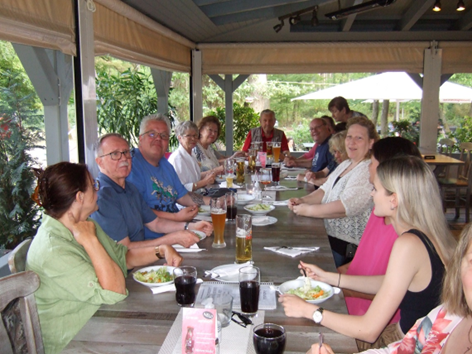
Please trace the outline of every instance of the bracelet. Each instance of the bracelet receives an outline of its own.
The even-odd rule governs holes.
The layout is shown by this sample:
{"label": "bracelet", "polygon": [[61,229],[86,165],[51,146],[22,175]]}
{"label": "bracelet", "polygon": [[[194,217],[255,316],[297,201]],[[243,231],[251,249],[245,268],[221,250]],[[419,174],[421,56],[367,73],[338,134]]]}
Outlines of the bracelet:
{"label": "bracelet", "polygon": [[340,285],[341,273],[339,273],[338,282],[337,287],[340,287]]}
{"label": "bracelet", "polygon": [[193,183],[193,189],[196,190],[197,188],[197,183]]}

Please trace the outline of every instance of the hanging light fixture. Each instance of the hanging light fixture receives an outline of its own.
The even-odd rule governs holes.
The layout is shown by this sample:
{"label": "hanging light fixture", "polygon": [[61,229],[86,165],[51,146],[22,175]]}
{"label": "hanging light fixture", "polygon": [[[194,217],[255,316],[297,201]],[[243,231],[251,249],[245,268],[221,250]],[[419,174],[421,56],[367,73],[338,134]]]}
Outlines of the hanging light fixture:
{"label": "hanging light fixture", "polygon": [[433,11],[437,12],[441,11],[441,5],[440,0],[436,0],[435,4],[433,8]]}
{"label": "hanging light fixture", "polygon": [[465,9],[465,5],[463,0],[459,0],[457,6],[456,10],[459,11],[464,11]]}

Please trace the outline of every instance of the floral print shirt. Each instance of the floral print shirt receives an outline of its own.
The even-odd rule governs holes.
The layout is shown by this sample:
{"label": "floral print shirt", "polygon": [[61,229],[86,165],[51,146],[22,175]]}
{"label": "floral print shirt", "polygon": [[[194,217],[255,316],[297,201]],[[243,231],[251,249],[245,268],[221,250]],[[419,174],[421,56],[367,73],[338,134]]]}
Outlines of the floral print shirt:
{"label": "floral print shirt", "polygon": [[446,343],[449,336],[460,322],[463,318],[459,316],[448,313],[444,307],[441,305],[434,309],[425,317],[418,320],[401,341],[390,344],[388,347],[380,349],[373,349],[363,352],[363,354],[439,354]]}

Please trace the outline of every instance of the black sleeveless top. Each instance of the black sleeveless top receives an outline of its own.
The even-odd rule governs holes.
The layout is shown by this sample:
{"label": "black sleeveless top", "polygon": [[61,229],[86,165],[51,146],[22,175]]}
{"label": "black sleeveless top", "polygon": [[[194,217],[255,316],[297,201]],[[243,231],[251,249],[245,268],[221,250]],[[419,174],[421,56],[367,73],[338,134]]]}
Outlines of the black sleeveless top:
{"label": "black sleeveless top", "polygon": [[401,318],[399,323],[402,331],[405,335],[418,319],[425,316],[434,308],[440,304],[440,297],[443,277],[445,270],[443,263],[430,240],[419,230],[412,229],[406,232],[416,235],[424,244],[428,253],[431,265],[432,273],[431,280],[428,286],[423,291],[415,292],[407,291],[399,307],[401,311]]}

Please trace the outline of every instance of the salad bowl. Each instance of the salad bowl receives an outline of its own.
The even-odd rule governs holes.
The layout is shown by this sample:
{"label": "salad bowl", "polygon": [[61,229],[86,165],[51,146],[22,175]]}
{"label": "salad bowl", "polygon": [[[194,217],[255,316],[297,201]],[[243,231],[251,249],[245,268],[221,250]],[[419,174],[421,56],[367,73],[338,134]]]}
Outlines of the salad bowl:
{"label": "salad bowl", "polygon": [[283,294],[292,294],[296,295],[300,297],[306,301],[313,304],[318,304],[323,302],[332,297],[334,293],[334,290],[332,286],[326,283],[318,281],[313,280],[309,278],[301,278],[285,282],[278,287],[279,291]]}

